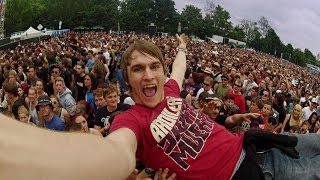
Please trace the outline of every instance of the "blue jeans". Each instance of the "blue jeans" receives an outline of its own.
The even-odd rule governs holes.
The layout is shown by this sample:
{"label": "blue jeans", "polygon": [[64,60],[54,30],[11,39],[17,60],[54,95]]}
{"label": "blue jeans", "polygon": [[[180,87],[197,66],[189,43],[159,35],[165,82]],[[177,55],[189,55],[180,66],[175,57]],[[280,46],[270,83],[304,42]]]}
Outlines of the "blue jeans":
{"label": "blue jeans", "polygon": [[263,153],[262,158],[262,165],[261,163],[262,171],[264,172],[266,180],[273,179],[278,180],[298,180],[296,179],[307,180],[320,179],[320,135],[312,133],[308,134],[291,134],[298,137],[298,143],[296,147],[299,153],[300,157],[299,159],[294,159],[288,156],[277,149],[272,149],[269,151]]}

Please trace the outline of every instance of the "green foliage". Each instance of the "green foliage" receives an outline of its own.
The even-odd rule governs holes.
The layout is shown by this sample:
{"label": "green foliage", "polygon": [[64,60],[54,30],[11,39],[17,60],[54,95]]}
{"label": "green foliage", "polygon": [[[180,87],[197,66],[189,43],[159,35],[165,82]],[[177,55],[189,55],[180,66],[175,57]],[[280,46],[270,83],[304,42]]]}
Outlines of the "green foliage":
{"label": "green foliage", "polygon": [[246,40],[246,35],[243,29],[239,26],[235,26],[229,34],[228,38],[229,36],[230,38],[245,42]]}
{"label": "green foliage", "polygon": [[180,20],[182,28],[182,32],[183,32],[190,35],[198,35],[203,29],[202,27],[203,23],[201,11],[202,10],[192,5],[187,5],[183,10],[181,13],[180,18]]}
{"label": "green foliage", "polygon": [[301,49],[297,48],[293,50],[292,57],[294,63],[299,65],[301,66],[305,66],[305,56],[303,52],[302,53]]}
{"label": "green foliage", "polygon": [[263,43],[262,49],[261,49],[262,51],[267,53],[274,54],[274,52],[276,52],[275,56],[276,54],[279,58],[280,57],[280,53],[282,43],[280,39],[276,33],[271,27],[266,34],[265,38],[262,39]]}
{"label": "green foliage", "polygon": [[153,13],[155,14],[155,18],[154,22],[158,29],[157,30],[161,32],[169,32],[173,34],[176,33],[179,19],[179,15],[176,11],[175,6],[175,4],[173,0],[155,0],[154,3]]}
{"label": "green foliage", "polygon": [[30,26],[35,24],[34,21],[36,19],[40,16],[45,13],[46,8],[43,0],[27,0],[29,1],[23,0],[6,0],[5,28],[7,32],[8,33],[12,33],[11,32],[24,30]]}
{"label": "green foliage", "polygon": [[231,18],[229,12],[225,10],[219,5],[215,8],[215,10],[212,18],[213,22],[213,28],[216,35],[224,36],[228,36],[230,32],[231,32],[233,28],[230,19]]}

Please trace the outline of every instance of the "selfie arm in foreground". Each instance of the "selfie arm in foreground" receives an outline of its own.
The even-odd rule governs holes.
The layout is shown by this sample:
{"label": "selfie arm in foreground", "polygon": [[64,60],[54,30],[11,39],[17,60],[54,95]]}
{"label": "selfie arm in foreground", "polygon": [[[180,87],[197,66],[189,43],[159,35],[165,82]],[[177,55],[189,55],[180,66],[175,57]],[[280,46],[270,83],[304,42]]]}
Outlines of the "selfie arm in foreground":
{"label": "selfie arm in foreground", "polygon": [[[76,133],[58,133],[35,127],[26,125],[0,114],[0,179],[67,179],[71,180],[76,179],[124,179],[135,169],[135,153],[137,145],[134,133],[130,130],[125,128],[120,129],[112,133],[105,139],[92,135]],[[103,172],[99,167],[103,167]]]}

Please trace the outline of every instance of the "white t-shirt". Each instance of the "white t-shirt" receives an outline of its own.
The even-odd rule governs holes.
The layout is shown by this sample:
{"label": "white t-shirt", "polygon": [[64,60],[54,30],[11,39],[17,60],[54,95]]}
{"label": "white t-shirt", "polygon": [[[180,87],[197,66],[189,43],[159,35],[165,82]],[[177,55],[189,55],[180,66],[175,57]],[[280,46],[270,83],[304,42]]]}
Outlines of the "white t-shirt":
{"label": "white t-shirt", "polygon": [[135,105],[135,103],[131,97],[130,96],[126,98],[125,98],[123,103],[125,104],[134,105]]}
{"label": "white t-shirt", "polygon": [[107,51],[106,50],[103,54],[103,56],[105,57],[108,67],[110,64],[110,53]]}
{"label": "white t-shirt", "polygon": [[312,113],[315,112],[315,108],[313,111],[311,111],[309,105],[308,107],[304,107],[302,110],[302,118],[304,121],[308,120]]}

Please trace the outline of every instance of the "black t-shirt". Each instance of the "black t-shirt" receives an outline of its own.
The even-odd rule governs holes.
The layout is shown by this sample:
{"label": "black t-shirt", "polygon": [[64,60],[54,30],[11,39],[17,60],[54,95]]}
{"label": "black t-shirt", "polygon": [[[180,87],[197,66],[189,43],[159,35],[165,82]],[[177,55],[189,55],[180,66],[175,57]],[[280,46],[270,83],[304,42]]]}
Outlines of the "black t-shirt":
{"label": "black t-shirt", "polygon": [[77,75],[75,79],[76,89],[77,87],[76,91],[77,91],[75,95],[75,97],[77,101],[82,100],[84,100],[85,99],[86,89],[84,85],[84,76],[82,77],[78,75],[78,77]]}
{"label": "black t-shirt", "polygon": [[44,83],[44,85],[48,83],[49,76],[49,72],[47,68],[43,67],[40,67],[36,69],[36,73],[37,77],[39,77]]}
{"label": "black t-shirt", "polygon": [[28,108],[23,97],[19,97],[13,104],[12,108],[12,112],[17,120],[18,118],[19,120],[18,111],[18,110],[20,106],[25,106],[28,110]]}
{"label": "black t-shirt", "polygon": [[125,104],[119,103],[115,111],[111,112],[108,111],[107,106],[102,107],[97,110],[95,118],[95,122],[94,125],[102,127],[105,127],[108,122],[109,124],[109,119],[111,114],[117,111],[124,111],[130,108],[131,106],[127,104]]}
{"label": "black t-shirt", "polygon": [[63,78],[65,82],[65,86],[70,89],[71,89],[71,84],[73,72],[72,69],[68,68],[66,70],[61,73],[61,77]]}
{"label": "black t-shirt", "polygon": [[88,114],[90,115],[86,118],[87,120],[88,128],[93,128],[94,126],[94,124],[95,118],[93,114]]}
{"label": "black t-shirt", "polygon": [[286,112],[284,108],[282,107],[280,107],[275,104],[273,106],[274,110],[276,110],[279,114],[279,123],[283,123],[286,116]]}

